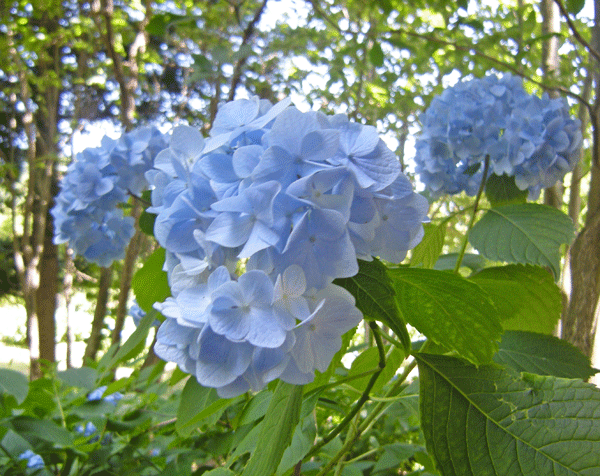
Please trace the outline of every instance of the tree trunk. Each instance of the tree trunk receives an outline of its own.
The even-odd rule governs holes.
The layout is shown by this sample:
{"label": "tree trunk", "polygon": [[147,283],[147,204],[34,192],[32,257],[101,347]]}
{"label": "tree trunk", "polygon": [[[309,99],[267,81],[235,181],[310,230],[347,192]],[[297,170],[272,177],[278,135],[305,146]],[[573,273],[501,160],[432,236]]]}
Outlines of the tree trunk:
{"label": "tree trunk", "polygon": [[[550,36],[544,41],[542,49],[542,64],[545,78],[548,83],[552,84],[559,67],[559,58],[558,54],[559,42],[557,36]],[[548,35],[560,32],[560,13],[554,0],[542,0],[541,3],[542,16],[543,20],[542,25],[542,35]],[[549,206],[560,209],[562,205],[564,188],[560,182],[544,190],[544,203]],[[558,93],[551,87],[547,87],[546,92],[552,97],[558,97]]]}
{"label": "tree trunk", "polygon": [[111,336],[111,345],[115,344],[120,345],[121,339],[121,334],[128,309],[128,301],[135,264],[139,251],[139,246],[142,233],[139,228],[138,224],[138,220],[142,210],[140,203],[136,200],[132,211],[132,215],[135,221],[136,232],[127,248],[121,276],[121,284],[115,319],[115,324]]}
{"label": "tree trunk", "polygon": [[[600,133],[598,126],[600,119],[599,107],[600,89],[600,71],[597,61],[592,57],[591,62],[595,76],[595,116],[592,121],[593,133],[593,147],[590,186],[588,194],[587,211],[584,227],[576,238],[570,250],[571,286],[569,306],[563,316],[562,325],[562,337],[578,347],[587,356],[592,357],[597,324],[598,303],[600,292]],[[592,31],[592,47],[598,51],[600,44],[600,0],[595,0],[595,19]]]}
{"label": "tree trunk", "polygon": [[102,268],[99,283],[98,296],[96,302],[96,306],[92,323],[92,326],[84,354],[84,364],[90,361],[95,361],[98,351],[100,348],[102,337],[102,330],[104,323],[104,319],[106,314],[110,288],[112,283],[112,268]]}
{"label": "tree trunk", "polygon": [[40,262],[40,284],[36,292],[39,335],[39,358],[51,363],[56,361],[55,349],[56,345],[55,313],[57,305],[56,299],[58,292],[58,270],[59,272],[57,246],[53,243],[54,229],[51,215],[48,212],[46,220],[45,229],[44,246]]}

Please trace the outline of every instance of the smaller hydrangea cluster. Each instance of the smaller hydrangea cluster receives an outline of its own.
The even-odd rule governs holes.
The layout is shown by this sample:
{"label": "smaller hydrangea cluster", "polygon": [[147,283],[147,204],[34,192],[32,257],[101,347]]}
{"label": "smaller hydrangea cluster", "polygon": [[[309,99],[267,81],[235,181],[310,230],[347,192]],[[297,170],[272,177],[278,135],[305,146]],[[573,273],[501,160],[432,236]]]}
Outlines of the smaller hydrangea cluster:
{"label": "smaller hydrangea cluster", "polygon": [[83,434],[83,436],[87,437],[91,436],[95,433],[97,432],[97,428],[91,421],[86,423],[86,425],[80,424],[75,427],[75,431],[78,433]]}
{"label": "smaller hydrangea cluster", "polygon": [[465,191],[470,195],[475,195],[482,180],[483,163],[487,155],[490,162],[490,174],[513,176],[519,190],[528,190],[530,198],[536,199],[542,189],[552,186],[575,166],[582,139],[579,120],[570,118],[567,101],[560,99],[552,99],[545,93],[541,98],[526,92],[519,78],[506,74],[500,77],[492,75],[459,83],[434,99],[424,115],[422,132],[416,143],[416,171],[433,197]]}
{"label": "smaller hydrangea cluster", "polygon": [[45,464],[41,456],[35,453],[31,450],[27,450],[17,457],[21,460],[27,460],[27,468],[37,470],[43,468]]}
{"label": "smaller hydrangea cluster", "polygon": [[421,240],[428,204],[423,197],[415,193],[393,153],[386,146],[374,127],[350,122],[345,115],[328,116],[316,111],[303,113],[284,100],[275,105],[257,98],[230,102],[220,107],[208,139],[204,140],[197,129],[185,126],[174,129],[169,147],[157,155],[154,169],[145,174],[153,188],[151,212],[156,214],[154,235],[167,252],[165,265],[173,297],[155,306],[166,318],[158,330],[155,353],[165,360],[177,362],[183,371],[193,374],[201,385],[215,388],[222,397],[236,396],[248,390],[259,390],[276,377],[295,385],[313,381],[315,369],[323,373],[341,346],[341,335],[357,325],[362,317],[351,294],[333,283],[334,279],[353,277],[358,271],[358,259],[369,260],[374,256],[397,263]]}
{"label": "smaller hydrangea cluster", "polygon": [[51,212],[54,218],[56,243],[69,242],[75,253],[104,267],[108,266],[115,260],[123,258],[125,249],[134,233],[134,218],[125,216],[118,206],[128,200],[130,195],[138,196],[149,187],[144,174],[152,167],[156,154],[168,145],[168,137],[153,127],[138,129],[122,135],[117,141],[104,136],[100,147],[86,149],[77,155],[76,159],[69,167],[61,183],[61,189],[56,198],[56,203]]}
{"label": "smaller hydrangea cluster", "polygon": [[115,392],[110,394],[103,398],[103,396],[108,386],[102,386],[95,389],[87,395],[87,401],[98,401],[103,400],[106,402],[116,406],[119,401],[124,397],[120,392]]}

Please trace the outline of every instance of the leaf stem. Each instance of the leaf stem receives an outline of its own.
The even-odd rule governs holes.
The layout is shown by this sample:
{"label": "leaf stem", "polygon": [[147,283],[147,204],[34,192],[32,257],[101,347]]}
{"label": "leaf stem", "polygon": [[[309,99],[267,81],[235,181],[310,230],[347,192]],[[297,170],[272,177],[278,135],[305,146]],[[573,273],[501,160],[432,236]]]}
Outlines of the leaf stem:
{"label": "leaf stem", "polygon": [[328,434],[317,444],[310,451],[305,458],[309,458],[315,454],[324,446],[336,437],[345,427],[349,425],[352,420],[358,413],[369,398],[369,394],[379,376],[386,365],[385,358],[385,350],[378,326],[375,322],[371,321],[369,325],[374,332],[373,333],[378,350],[379,358],[378,368],[372,375],[366,387],[361,396],[352,409],[346,416],[339,425]]}
{"label": "leaf stem", "polygon": [[60,399],[60,397],[58,393],[57,382],[56,374],[53,372],[52,379],[52,384],[54,395],[59,412],[60,413],[61,421],[63,428],[67,428],[66,419],[65,415]]}
{"label": "leaf stem", "polygon": [[464,236],[459,254],[457,258],[456,264],[454,269],[454,273],[459,274],[459,270],[463,261],[468,242],[469,233],[474,224],[480,200],[484,190],[488,175],[490,156],[486,155],[484,163],[484,166],[482,178],[475,200],[472,210],[467,230]]}

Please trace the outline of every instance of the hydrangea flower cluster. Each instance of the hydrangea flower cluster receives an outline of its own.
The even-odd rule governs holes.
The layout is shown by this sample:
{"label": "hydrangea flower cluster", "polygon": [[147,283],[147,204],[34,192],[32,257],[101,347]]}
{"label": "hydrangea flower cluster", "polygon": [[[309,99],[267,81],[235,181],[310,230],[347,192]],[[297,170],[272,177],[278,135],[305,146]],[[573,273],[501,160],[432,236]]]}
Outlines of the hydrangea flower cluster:
{"label": "hydrangea flower cluster", "polygon": [[27,460],[27,468],[37,470],[43,468],[45,464],[41,456],[35,453],[31,450],[27,450],[21,454],[17,457],[21,460]]}
{"label": "hydrangea flower cluster", "polygon": [[579,120],[570,118],[567,102],[562,99],[551,99],[545,92],[542,98],[526,93],[520,78],[507,74],[500,77],[490,76],[460,83],[446,90],[432,101],[424,116],[422,133],[416,144],[416,172],[434,197],[466,191],[468,195],[475,195],[481,182],[485,157],[489,156],[491,174],[513,176],[519,190],[528,190],[530,198],[536,199],[541,190],[553,185],[575,166],[582,139]]}
{"label": "hydrangea flower cluster", "polygon": [[56,198],[56,203],[51,212],[54,218],[56,243],[69,242],[74,251],[88,260],[105,267],[110,265],[113,261],[124,257],[124,251],[134,233],[134,218],[124,216],[118,205],[126,202],[130,195],[138,196],[149,187],[144,174],[152,167],[156,154],[168,145],[168,137],[153,127],[139,129],[122,135],[117,141],[104,136],[100,147],[86,149],[77,155],[76,160],[69,167],[65,176],[61,182],[61,189]]}
{"label": "hydrangea flower cluster", "polygon": [[205,140],[196,128],[182,126],[174,129],[169,148],[159,153],[147,178],[153,189],[151,212],[157,214],[154,231],[159,244],[167,250],[165,265],[173,296],[155,306],[166,318],[157,332],[156,354],[165,360],[176,362],[183,371],[193,374],[201,385],[216,388],[222,398],[260,389],[276,378],[298,385],[313,381],[315,369],[323,373],[341,346],[341,335],[358,324],[362,317],[351,294],[332,281],[353,276],[358,272],[358,259],[371,260],[374,255],[397,264],[422,238],[428,203],[421,195],[416,194],[393,153],[387,148],[374,127],[350,122],[345,115],[328,116],[314,111],[303,113],[284,100],[275,105],[257,98],[232,101],[220,107],[209,137]]}

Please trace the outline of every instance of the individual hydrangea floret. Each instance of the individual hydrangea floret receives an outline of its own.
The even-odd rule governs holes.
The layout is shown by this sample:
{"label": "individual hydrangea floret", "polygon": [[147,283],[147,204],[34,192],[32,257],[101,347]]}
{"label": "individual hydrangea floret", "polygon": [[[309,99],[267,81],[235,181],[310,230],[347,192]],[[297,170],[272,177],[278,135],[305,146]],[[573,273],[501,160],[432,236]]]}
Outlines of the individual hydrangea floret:
{"label": "individual hydrangea floret", "polygon": [[[354,123],[342,115],[329,117],[317,111],[303,113],[284,100],[275,105],[255,98],[229,102],[220,108],[208,139],[189,127],[174,129],[170,147],[158,155],[154,169],[145,174],[153,188],[151,212],[156,214],[155,237],[166,251],[165,268],[173,295],[155,306],[166,318],[157,332],[156,354],[165,360],[176,362],[183,371],[193,374],[201,385],[216,388],[221,397],[231,397],[250,390],[257,391],[276,378],[300,385],[312,381],[316,371],[324,372],[343,343],[340,337],[363,319],[351,294],[333,283],[334,279],[353,277],[358,271],[358,259],[371,260],[374,256],[399,263],[421,238],[428,205],[426,199],[415,193],[407,178],[401,172],[399,162],[372,127]],[[244,259],[243,273],[237,265]]]}
{"label": "individual hydrangea floret", "polygon": [[41,456],[35,453],[31,450],[27,450],[21,454],[17,457],[22,460],[27,460],[27,468],[36,470],[43,468],[45,464]]}
{"label": "individual hydrangea floret", "polygon": [[506,74],[500,77],[492,75],[459,83],[435,98],[424,114],[422,132],[416,143],[416,172],[434,198],[447,194],[456,194],[464,191],[470,195],[475,195],[481,183],[485,158],[489,156],[489,174],[513,176],[519,190],[528,190],[530,198],[537,198],[541,190],[553,185],[575,166],[581,141],[580,121],[570,118],[568,104],[564,99],[551,99],[546,93],[540,98],[526,92],[519,78]]}
{"label": "individual hydrangea floret", "polygon": [[55,205],[51,210],[54,220],[56,243],[69,242],[75,253],[104,267],[109,266],[113,261],[124,257],[125,249],[134,234],[134,219],[127,216],[117,207],[127,201],[130,195],[138,196],[149,187],[144,174],[153,166],[156,155],[167,146],[167,137],[154,127],[146,127],[124,134],[116,141],[105,136],[99,148],[88,148],[78,154],[76,159],[68,168],[66,174],[61,182],[61,189],[55,200]]}

